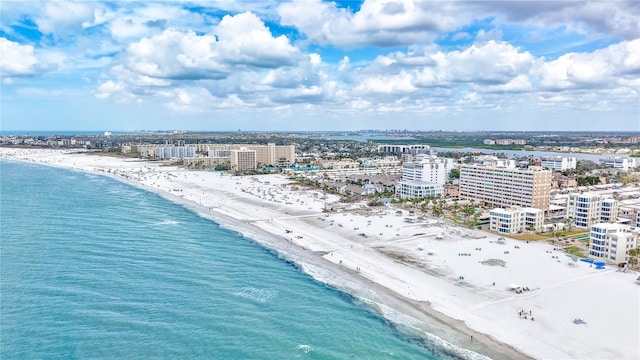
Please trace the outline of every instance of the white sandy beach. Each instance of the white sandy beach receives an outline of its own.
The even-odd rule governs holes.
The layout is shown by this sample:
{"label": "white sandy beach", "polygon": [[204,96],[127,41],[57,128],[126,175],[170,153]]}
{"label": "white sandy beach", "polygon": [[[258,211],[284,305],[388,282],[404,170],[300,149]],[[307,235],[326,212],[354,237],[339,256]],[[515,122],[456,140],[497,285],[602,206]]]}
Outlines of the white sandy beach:
{"label": "white sandy beach", "polygon": [[[341,269],[375,288],[387,291],[419,311],[459,320],[469,328],[455,327],[470,338],[447,339],[459,345],[497,358],[528,357],[539,359],[640,359],[640,285],[635,272],[618,272],[616,267],[597,270],[588,263],[572,260],[549,244],[510,240],[501,245],[496,235],[452,226],[433,219],[419,220],[405,212],[399,217],[394,208],[380,207],[369,211],[359,210],[360,205],[326,214],[322,210],[337,202],[337,197],[294,187],[285,176],[269,175],[235,177],[209,171],[191,171],[142,161],[47,150],[0,148],[1,158],[39,163],[110,175],[137,184],[161,194],[170,194],[214,213],[252,224],[297,246],[310,254],[324,258],[326,266]],[[517,294],[508,287],[513,284],[530,289]],[[574,324],[576,318],[582,319],[587,324]],[[415,219],[414,223],[405,222],[406,218]]]}

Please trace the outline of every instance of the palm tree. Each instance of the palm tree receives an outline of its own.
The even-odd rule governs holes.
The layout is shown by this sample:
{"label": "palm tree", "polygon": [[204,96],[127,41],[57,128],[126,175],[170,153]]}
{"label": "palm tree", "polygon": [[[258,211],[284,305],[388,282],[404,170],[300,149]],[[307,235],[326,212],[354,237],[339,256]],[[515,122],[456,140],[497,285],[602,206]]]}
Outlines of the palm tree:
{"label": "palm tree", "polygon": [[566,217],[564,223],[566,226],[567,230],[571,230],[572,224],[573,226],[574,219],[571,217]]}
{"label": "palm tree", "polygon": [[638,264],[638,255],[640,255],[640,249],[638,248],[633,248],[635,249],[630,249],[628,252],[629,260],[628,258],[628,262],[633,268],[633,266]]}

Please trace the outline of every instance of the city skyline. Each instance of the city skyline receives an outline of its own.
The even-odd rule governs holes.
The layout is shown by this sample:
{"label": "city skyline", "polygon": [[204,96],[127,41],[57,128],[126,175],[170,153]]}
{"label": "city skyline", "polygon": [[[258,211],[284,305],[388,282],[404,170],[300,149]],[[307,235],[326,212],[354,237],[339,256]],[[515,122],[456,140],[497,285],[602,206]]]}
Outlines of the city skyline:
{"label": "city skyline", "polygon": [[339,1],[304,0],[247,2],[211,1],[113,2],[83,1],[10,1],[0,4],[1,131],[181,129],[199,131],[259,130],[264,131],[348,131],[357,129],[563,131],[640,131],[640,6],[634,1],[593,2],[589,1]]}

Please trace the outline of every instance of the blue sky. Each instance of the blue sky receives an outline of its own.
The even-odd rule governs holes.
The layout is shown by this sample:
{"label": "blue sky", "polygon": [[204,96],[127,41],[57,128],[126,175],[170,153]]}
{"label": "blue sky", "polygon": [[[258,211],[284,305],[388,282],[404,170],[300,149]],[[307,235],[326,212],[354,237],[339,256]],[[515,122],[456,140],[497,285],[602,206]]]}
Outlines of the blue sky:
{"label": "blue sky", "polygon": [[119,131],[148,129],[225,130],[274,130],[281,131],[385,129],[440,130],[613,130],[640,131],[640,1],[463,1],[391,0],[341,1],[304,0],[284,1],[83,1],[1,1],[0,6],[0,71],[1,77],[0,130],[106,130]]}

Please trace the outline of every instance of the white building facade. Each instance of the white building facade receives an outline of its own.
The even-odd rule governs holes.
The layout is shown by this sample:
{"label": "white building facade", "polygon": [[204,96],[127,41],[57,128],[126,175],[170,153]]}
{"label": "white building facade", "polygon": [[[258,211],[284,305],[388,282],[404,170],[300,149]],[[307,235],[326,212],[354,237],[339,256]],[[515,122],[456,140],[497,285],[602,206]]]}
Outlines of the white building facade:
{"label": "white building facade", "polygon": [[519,233],[525,230],[541,231],[544,223],[544,211],[536,208],[526,208],[514,207],[506,209],[498,208],[490,210],[490,230],[505,234],[512,234]]}
{"label": "white building facade", "polygon": [[581,228],[588,228],[597,223],[601,223],[605,222],[609,223],[617,221],[618,211],[618,201],[612,198],[593,193],[584,193],[580,194],[574,193],[567,196],[567,217],[573,219],[574,226]]}
{"label": "white building facade", "polygon": [[430,145],[421,144],[409,145],[398,145],[387,144],[383,145],[378,145],[378,152],[391,153],[414,154],[424,154],[429,153],[430,149]]}
{"label": "white building facade", "polygon": [[406,162],[402,164],[402,176],[396,187],[396,195],[401,198],[419,198],[431,196],[441,196],[444,192],[444,186],[454,165],[454,159],[431,157],[422,157],[419,161],[411,162]]}
{"label": "white building facade", "polygon": [[636,158],[630,157],[612,156],[604,157],[600,158],[600,163],[605,166],[611,167],[615,169],[620,169],[625,172],[638,166]]}
{"label": "white building facade", "polygon": [[556,171],[564,171],[570,169],[576,169],[577,164],[577,160],[575,157],[553,156],[541,156],[540,161],[541,159],[541,167],[551,170]]}
{"label": "white building facade", "polygon": [[168,146],[166,147],[162,146],[160,147],[156,147],[154,151],[154,155],[156,159],[160,160],[169,159],[182,159],[188,157],[195,157],[196,152],[195,149],[196,148],[184,146]]}
{"label": "white building facade", "polygon": [[593,258],[615,263],[622,263],[628,261],[628,251],[639,247],[640,229],[626,225],[606,223],[599,223],[591,226],[590,237],[589,256]]}

